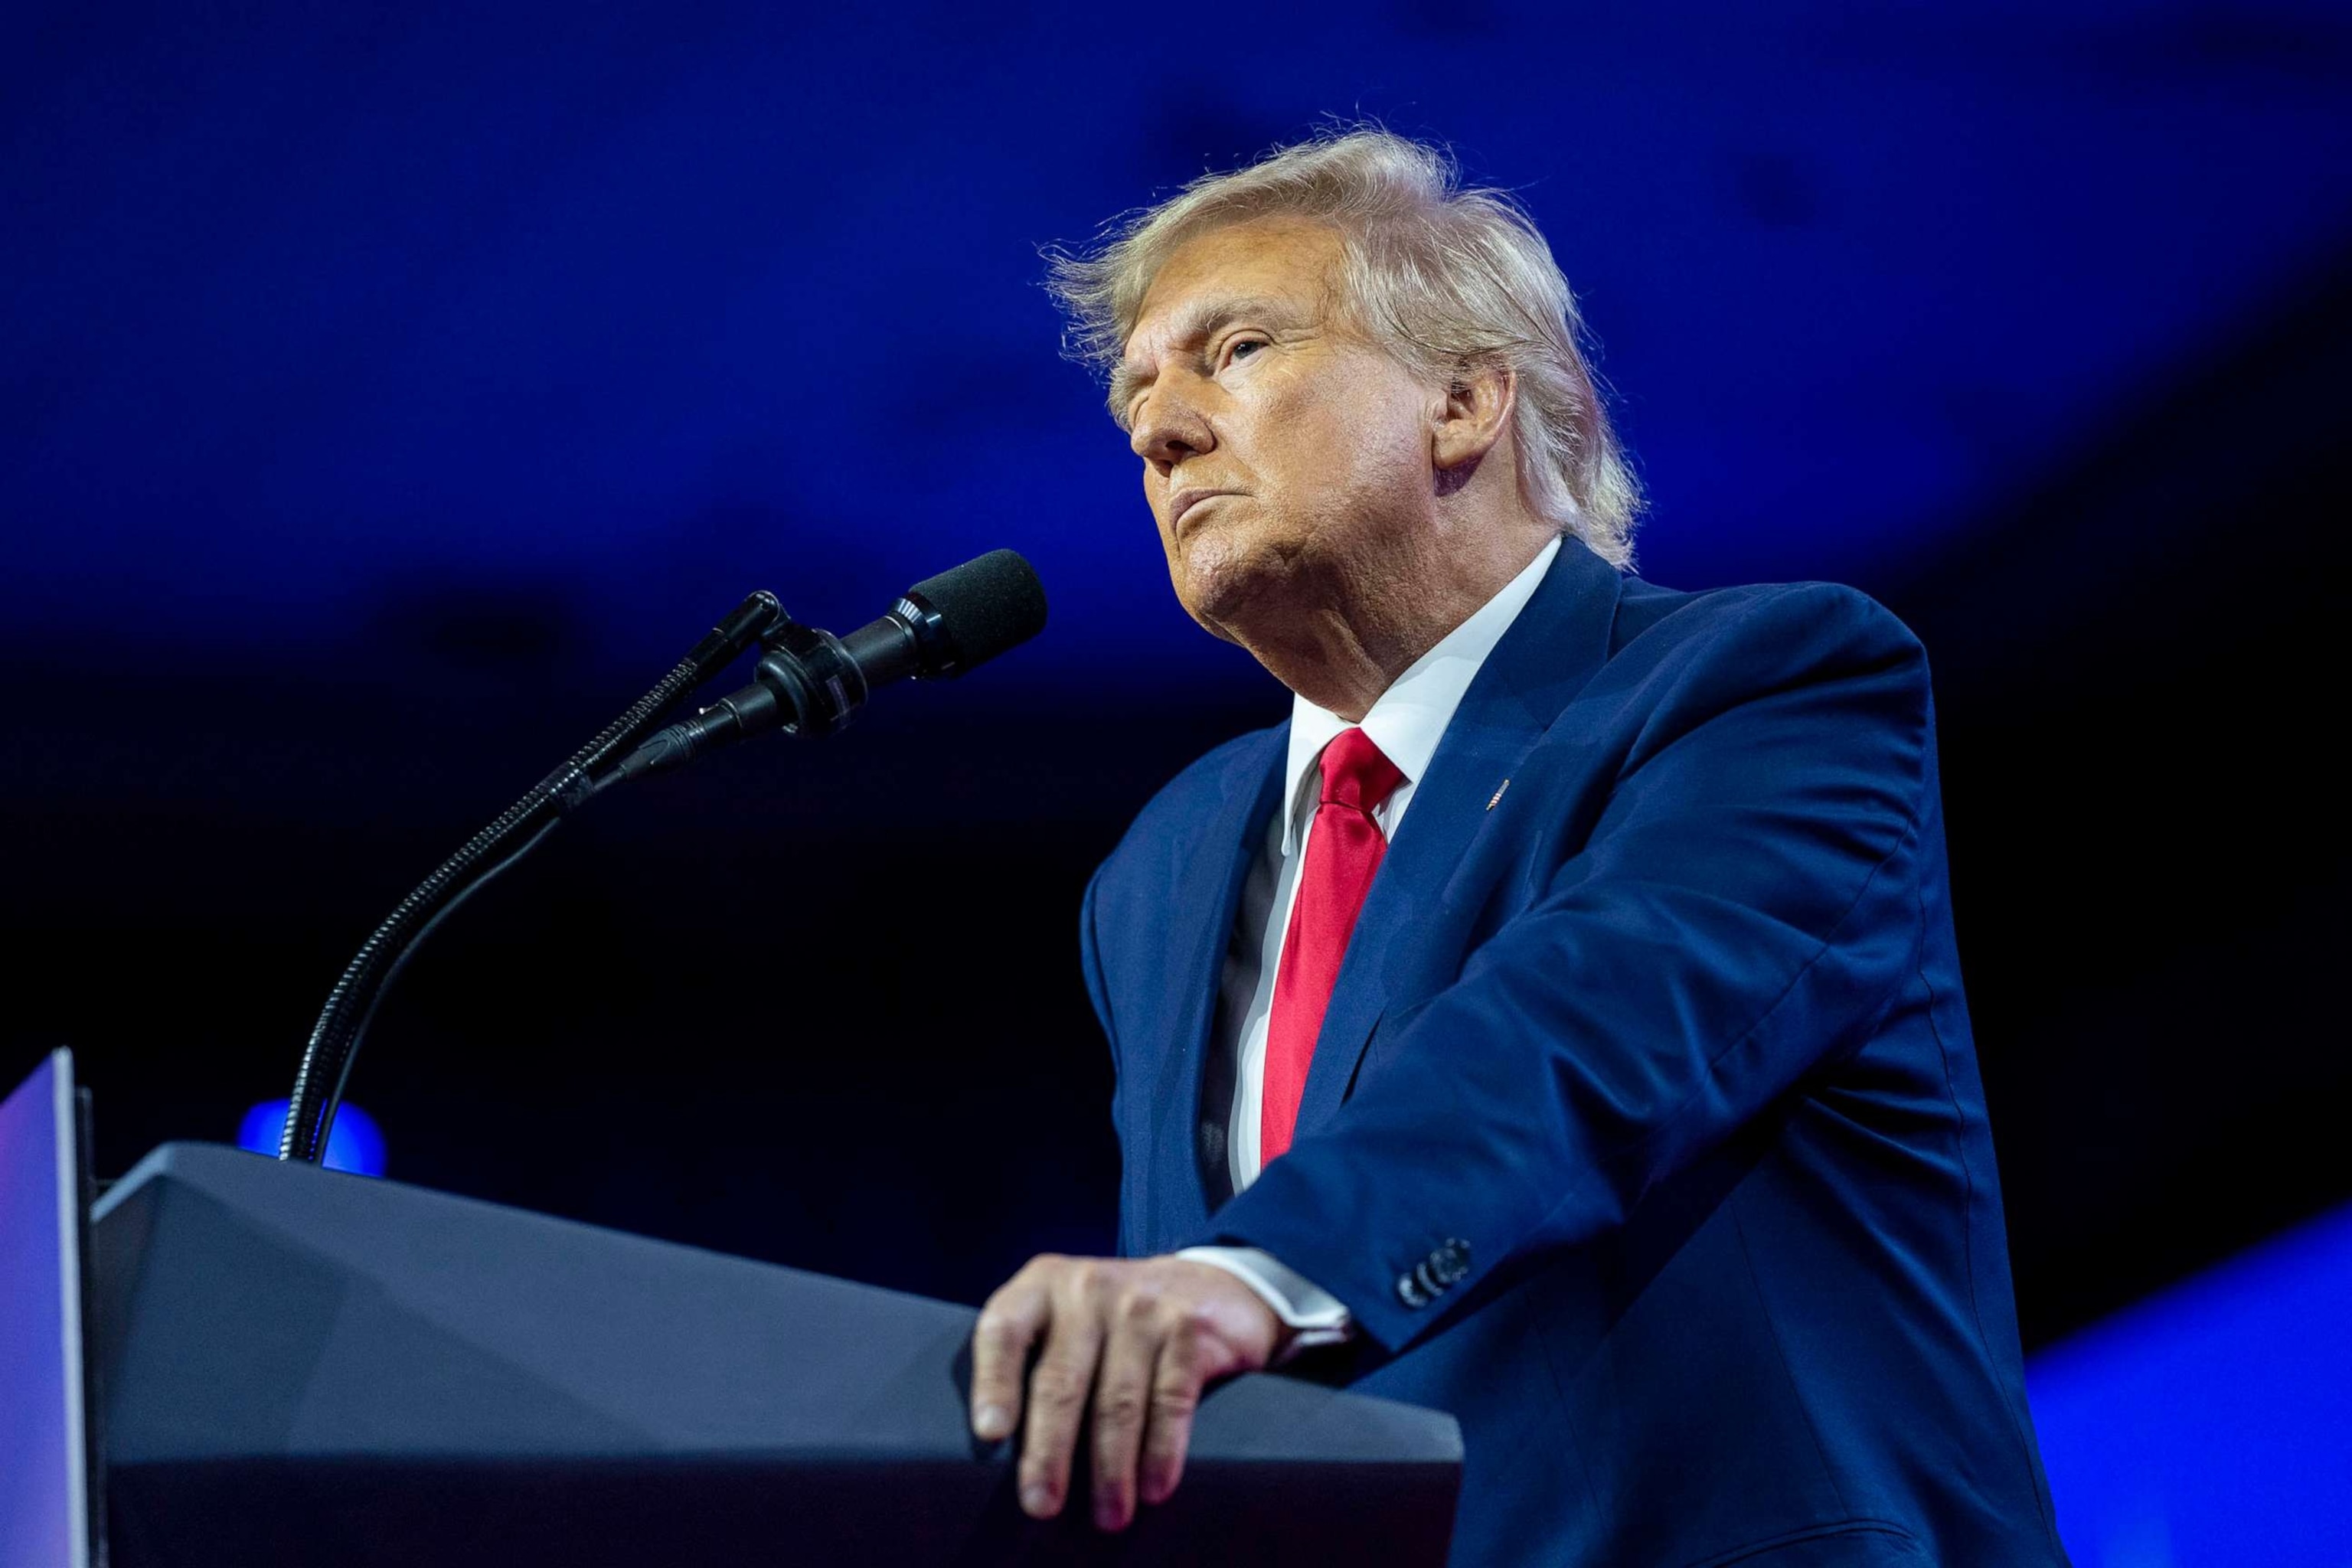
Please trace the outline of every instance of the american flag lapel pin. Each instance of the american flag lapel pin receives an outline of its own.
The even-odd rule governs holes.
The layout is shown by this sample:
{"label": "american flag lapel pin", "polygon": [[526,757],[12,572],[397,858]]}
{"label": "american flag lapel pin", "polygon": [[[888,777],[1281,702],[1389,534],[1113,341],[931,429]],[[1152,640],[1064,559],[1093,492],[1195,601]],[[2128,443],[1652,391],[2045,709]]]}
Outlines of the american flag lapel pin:
{"label": "american flag lapel pin", "polygon": [[1506,776],[1488,801],[1485,809],[1491,812],[1501,800],[1510,783],[1510,779]]}

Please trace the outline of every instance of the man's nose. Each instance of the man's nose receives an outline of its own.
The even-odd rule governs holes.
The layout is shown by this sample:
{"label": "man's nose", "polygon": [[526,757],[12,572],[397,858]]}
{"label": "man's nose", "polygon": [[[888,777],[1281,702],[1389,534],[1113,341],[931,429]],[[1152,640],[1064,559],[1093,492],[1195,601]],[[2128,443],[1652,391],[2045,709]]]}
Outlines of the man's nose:
{"label": "man's nose", "polygon": [[1132,429],[1130,446],[1137,455],[1164,471],[1188,457],[1212,449],[1216,441],[1200,408],[1180,384],[1164,382],[1148,393],[1139,409]]}

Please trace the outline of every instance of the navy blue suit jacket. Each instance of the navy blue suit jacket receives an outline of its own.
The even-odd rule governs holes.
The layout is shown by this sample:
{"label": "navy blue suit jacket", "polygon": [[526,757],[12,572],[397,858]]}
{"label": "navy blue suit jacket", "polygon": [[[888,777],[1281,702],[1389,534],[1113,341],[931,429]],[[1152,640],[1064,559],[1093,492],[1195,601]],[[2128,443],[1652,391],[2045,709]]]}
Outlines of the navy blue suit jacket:
{"label": "navy blue suit jacket", "polygon": [[1087,981],[1116,1059],[1122,1252],[1142,1256],[1208,1241],[1262,1247],[1346,1303],[1361,1337],[1301,1360],[1297,1371],[1455,1415],[1467,1449],[1453,1561],[1478,1564],[2063,1564],[2026,1402],[1995,1167],[1953,939],[1925,655],[1899,622],[1857,592],[1817,584],[1677,594],[1621,574],[1570,542],[1468,690],[1370,890],[1317,1046],[1293,1148],[1214,1213],[1196,1153],[1213,1007],[1244,874],[1277,805],[1286,729],[1243,736],[1194,763],[1150,803],[1089,887],[1082,923]]}

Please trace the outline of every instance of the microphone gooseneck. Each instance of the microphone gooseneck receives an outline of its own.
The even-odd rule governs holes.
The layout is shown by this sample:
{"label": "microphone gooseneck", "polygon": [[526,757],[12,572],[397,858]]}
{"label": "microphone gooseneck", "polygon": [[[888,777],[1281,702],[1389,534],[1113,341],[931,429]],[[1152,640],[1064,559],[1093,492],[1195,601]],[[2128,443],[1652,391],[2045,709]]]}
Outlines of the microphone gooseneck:
{"label": "microphone gooseneck", "polygon": [[639,742],[666,711],[750,647],[783,615],[774,595],[761,592],[751,595],[681,659],[653,689],[439,866],[382,921],[343,971],[313,1027],[293,1084],[279,1146],[280,1160],[320,1163],[351,1067],[381,1002],[417,944],[467,897],[528,853],[592,790],[597,773]]}
{"label": "microphone gooseneck", "polygon": [[[847,721],[874,689],[904,679],[952,679],[1034,637],[1045,624],[1045,600],[1034,572],[1018,553],[1000,549],[913,586],[881,618],[842,637],[793,622],[772,594],[755,593],[708,635],[646,695],[435,870],[374,931],[341,976],[311,1032],[292,1089],[278,1158],[320,1163],[353,1062],[379,1005],[416,946],[467,898],[540,844],[570,814],[614,783],[681,764],[711,749],[773,728],[805,736],[825,735]],[[654,734],[662,717],[754,643],[763,649],[755,680],[689,719]]]}

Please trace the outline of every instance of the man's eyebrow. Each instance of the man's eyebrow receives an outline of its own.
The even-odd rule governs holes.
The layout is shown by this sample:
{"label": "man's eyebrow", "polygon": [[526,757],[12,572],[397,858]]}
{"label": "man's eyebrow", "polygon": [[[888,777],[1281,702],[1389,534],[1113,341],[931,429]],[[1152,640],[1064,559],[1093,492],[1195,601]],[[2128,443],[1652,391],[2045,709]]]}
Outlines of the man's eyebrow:
{"label": "man's eyebrow", "polygon": [[[1203,341],[1239,319],[1261,320],[1272,326],[1295,326],[1306,320],[1306,312],[1294,301],[1268,297],[1227,297],[1200,300],[1177,317],[1168,340],[1172,347]],[[1108,395],[1113,413],[1123,419],[1136,395],[1156,378],[1156,369],[1124,359],[1111,372]]]}

